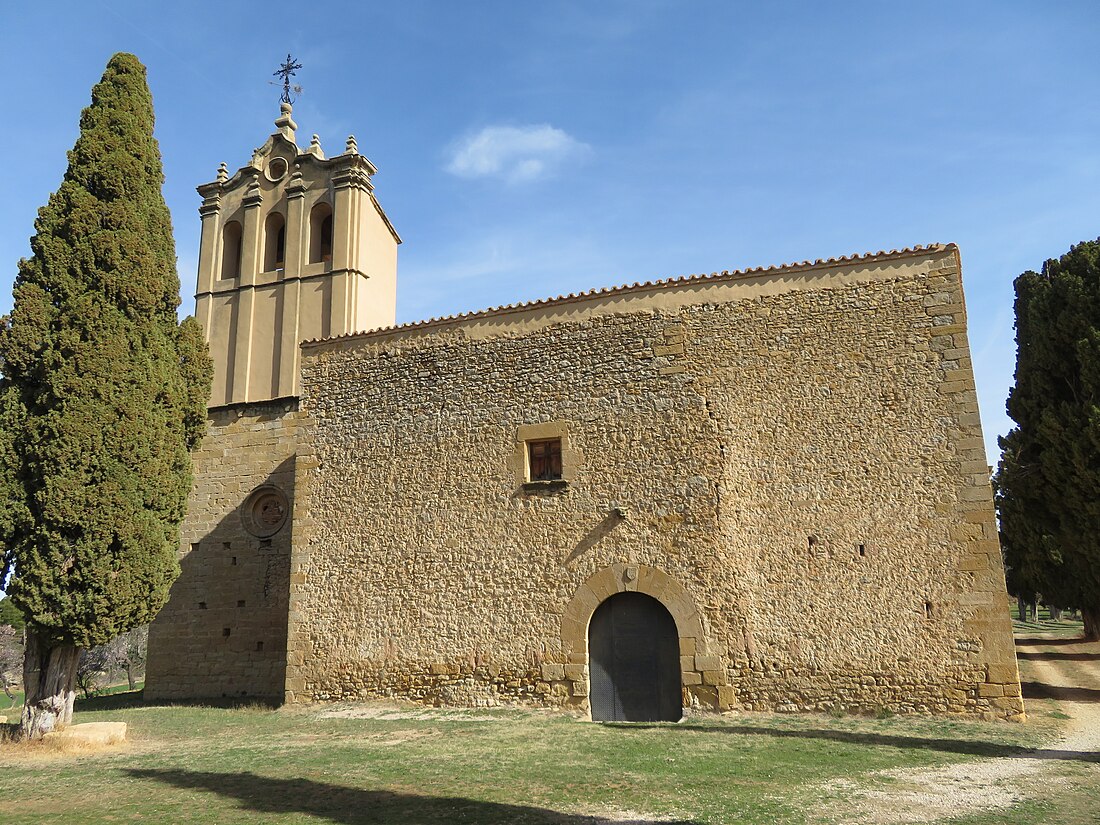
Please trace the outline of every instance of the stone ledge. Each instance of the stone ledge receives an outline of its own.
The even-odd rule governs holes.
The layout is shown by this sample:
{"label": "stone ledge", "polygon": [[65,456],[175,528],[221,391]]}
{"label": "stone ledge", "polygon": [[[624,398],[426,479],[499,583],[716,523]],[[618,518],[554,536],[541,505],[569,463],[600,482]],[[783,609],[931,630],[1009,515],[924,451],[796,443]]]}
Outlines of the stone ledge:
{"label": "stone ledge", "polygon": [[84,744],[101,745],[118,744],[127,741],[127,722],[97,722],[74,725],[45,734],[43,738],[51,741],[72,742]]}

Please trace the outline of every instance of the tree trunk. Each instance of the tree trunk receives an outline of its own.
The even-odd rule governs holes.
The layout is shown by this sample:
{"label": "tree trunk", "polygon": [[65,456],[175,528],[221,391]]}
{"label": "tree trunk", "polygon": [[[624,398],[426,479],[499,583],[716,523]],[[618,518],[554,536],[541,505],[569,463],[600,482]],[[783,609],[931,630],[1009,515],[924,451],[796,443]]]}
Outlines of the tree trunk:
{"label": "tree trunk", "polygon": [[35,631],[27,628],[24,663],[24,684],[25,698],[21,726],[21,735],[27,739],[39,739],[46,733],[71,723],[75,691],[76,674],[79,657],[79,649],[73,645],[52,646]]}
{"label": "tree trunk", "polygon": [[1028,618],[1027,613],[1027,601],[1025,597],[1021,595],[1022,596],[1017,596],[1017,604],[1020,622],[1027,622]]}
{"label": "tree trunk", "polygon": [[136,687],[136,680],[134,672],[134,667],[133,663],[128,661],[126,664],[126,672],[128,683],[128,687],[130,691],[134,691]]}
{"label": "tree trunk", "polygon": [[1081,611],[1084,627],[1084,639],[1087,641],[1096,641],[1100,640],[1100,607],[1082,607]]}
{"label": "tree trunk", "polygon": [[1049,608],[1051,620],[1054,621],[1060,621],[1061,619],[1062,610],[1057,607],[1050,606]]}

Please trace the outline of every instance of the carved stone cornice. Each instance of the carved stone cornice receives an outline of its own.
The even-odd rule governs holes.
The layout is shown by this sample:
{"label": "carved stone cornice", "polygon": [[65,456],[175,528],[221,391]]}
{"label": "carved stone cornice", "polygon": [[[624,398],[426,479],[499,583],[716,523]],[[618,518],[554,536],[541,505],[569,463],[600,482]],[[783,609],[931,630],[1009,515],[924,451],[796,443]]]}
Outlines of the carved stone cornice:
{"label": "carved stone cornice", "polygon": [[220,189],[217,189],[205,196],[198,210],[200,217],[204,219],[212,215],[216,215],[221,210],[221,196]]}
{"label": "carved stone cornice", "polygon": [[338,172],[332,178],[334,188],[338,190],[352,188],[365,192],[370,192],[374,189],[370,174],[365,167],[356,164]]}

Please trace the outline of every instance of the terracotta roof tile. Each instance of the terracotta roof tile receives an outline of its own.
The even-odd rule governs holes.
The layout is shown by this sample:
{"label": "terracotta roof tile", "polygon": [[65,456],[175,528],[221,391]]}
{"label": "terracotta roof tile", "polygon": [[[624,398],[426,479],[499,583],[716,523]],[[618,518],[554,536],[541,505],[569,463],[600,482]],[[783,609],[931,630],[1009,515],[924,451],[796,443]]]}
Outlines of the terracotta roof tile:
{"label": "terracotta roof tile", "polygon": [[838,265],[872,262],[919,255],[932,252],[953,250],[957,248],[954,243],[921,245],[886,251],[870,252],[790,263],[703,274],[686,275],[608,287],[599,287],[576,293],[497,306],[479,310],[437,317],[342,335],[303,341],[303,345],[327,343],[405,330],[411,330],[449,324],[538,307],[546,307],[597,296],[613,296],[638,290],[675,287],[712,280],[729,280],[750,276],[795,272]]}

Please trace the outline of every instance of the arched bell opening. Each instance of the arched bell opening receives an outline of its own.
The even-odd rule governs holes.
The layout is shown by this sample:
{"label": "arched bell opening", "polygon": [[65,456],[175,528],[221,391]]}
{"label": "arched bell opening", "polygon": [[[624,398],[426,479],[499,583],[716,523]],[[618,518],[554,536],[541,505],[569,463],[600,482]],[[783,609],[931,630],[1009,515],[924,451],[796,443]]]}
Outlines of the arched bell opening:
{"label": "arched bell opening", "polygon": [[319,203],[311,209],[309,225],[310,229],[309,242],[309,263],[330,263],[332,259],[333,247],[333,218],[332,207],[326,203]]}
{"label": "arched bell opening", "polygon": [[242,250],[242,224],[234,219],[226,223],[222,232],[222,239],[221,278],[226,279],[240,277]]}
{"label": "arched bell opening", "polygon": [[279,270],[285,268],[286,230],[286,224],[284,216],[278,212],[271,212],[265,222],[264,264],[263,271],[268,272]]}

